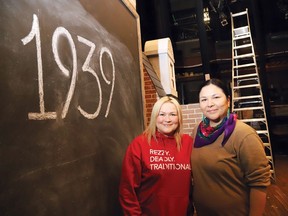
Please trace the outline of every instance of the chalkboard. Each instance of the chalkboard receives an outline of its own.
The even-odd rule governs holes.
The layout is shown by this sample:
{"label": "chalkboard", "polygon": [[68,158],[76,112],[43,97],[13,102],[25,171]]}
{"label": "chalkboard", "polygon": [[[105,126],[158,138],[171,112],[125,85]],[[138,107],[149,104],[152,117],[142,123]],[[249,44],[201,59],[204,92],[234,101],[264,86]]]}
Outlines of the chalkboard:
{"label": "chalkboard", "polygon": [[116,0],[28,0],[14,1],[0,0],[0,157],[0,216],[36,216],[41,215],[78,216],[113,216],[122,215],[118,199],[118,189],[122,160],[127,146],[134,137],[143,131],[144,125],[143,105],[141,87],[142,83],[140,61],[139,19],[137,14],[126,1]]}

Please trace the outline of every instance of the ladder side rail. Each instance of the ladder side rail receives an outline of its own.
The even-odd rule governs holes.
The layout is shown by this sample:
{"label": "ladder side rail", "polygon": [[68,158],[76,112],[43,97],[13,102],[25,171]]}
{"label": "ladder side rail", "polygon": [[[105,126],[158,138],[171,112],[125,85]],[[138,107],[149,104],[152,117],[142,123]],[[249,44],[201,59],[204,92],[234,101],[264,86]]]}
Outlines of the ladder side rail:
{"label": "ladder side rail", "polygon": [[[269,126],[267,121],[267,117],[262,90],[261,84],[259,76],[256,56],[250,27],[250,23],[248,11],[248,7],[246,10],[235,14],[230,13],[231,21],[232,45],[232,82],[231,86],[232,92],[232,112],[236,112],[241,120],[254,128],[262,141],[265,152],[270,168],[271,178],[276,182],[276,177],[274,165],[273,155],[269,131]],[[236,25],[236,19],[234,23],[234,18],[239,17],[245,15],[247,25],[241,26]],[[247,112],[252,112],[252,116],[247,116]],[[256,96],[254,92],[260,92],[256,94]]]}
{"label": "ladder side rail", "polygon": [[[233,15],[230,11],[231,28],[232,44],[231,42],[232,50],[232,77],[231,81],[232,81],[231,87],[232,99],[235,97],[235,93],[233,89],[234,85],[234,77],[235,69],[234,54],[235,56],[234,49],[234,42],[235,44],[234,37],[234,24]],[[231,111],[233,112],[234,108],[233,103],[231,107]]]}
{"label": "ladder side rail", "polygon": [[270,165],[273,172],[272,172],[274,176],[274,180],[276,179],[275,174],[274,169],[275,171],[273,156],[273,151],[271,145],[271,141],[269,131],[269,125],[267,119],[266,108],[264,99],[262,91],[262,87],[259,75],[257,64],[257,60],[255,55],[255,51],[252,38],[250,26],[250,22],[248,13],[248,9],[246,9],[247,13],[247,20],[250,33],[250,39],[253,46],[251,48],[254,55],[253,59],[255,64],[255,68],[258,78],[260,85],[260,92],[263,108],[264,106],[263,113],[265,119],[266,119],[265,123],[266,129],[268,132],[268,137],[267,135],[268,142],[270,145],[269,147],[271,160],[270,161]]}

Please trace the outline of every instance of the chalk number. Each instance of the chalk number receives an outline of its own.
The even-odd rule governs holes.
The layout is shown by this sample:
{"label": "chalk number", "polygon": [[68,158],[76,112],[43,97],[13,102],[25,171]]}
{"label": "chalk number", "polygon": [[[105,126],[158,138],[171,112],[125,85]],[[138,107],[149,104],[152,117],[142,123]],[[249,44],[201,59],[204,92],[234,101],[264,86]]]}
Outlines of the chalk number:
{"label": "chalk number", "polygon": [[[64,119],[66,116],[69,110],[70,103],[73,97],[74,91],[76,86],[77,70],[77,53],[74,42],[71,35],[68,30],[63,27],[58,27],[54,32],[52,38],[52,49],[55,60],[59,68],[64,75],[68,77],[71,76],[71,82],[61,114],[61,118]],[[38,17],[34,13],[33,17],[33,21],[31,30],[28,35],[21,40],[24,45],[28,44],[35,38],[37,58],[38,80],[39,104],[40,112],[28,112],[28,119],[33,120],[39,120],[56,119],[58,113],[54,112],[47,112],[45,109],[44,93],[43,82],[44,84],[43,75],[42,56],[40,30]],[[95,79],[98,86],[99,96],[99,101],[94,113],[89,113],[84,110],[79,104],[77,108],[84,117],[88,119],[95,119],[99,115],[102,105],[102,92],[101,83],[99,78],[96,72],[90,66],[91,59],[96,47],[94,43],[78,35],[77,36],[78,42],[82,43],[90,48],[90,50],[82,66],[83,73],[90,73]],[[111,87],[108,104],[106,109],[105,116],[108,117],[114,91],[115,79],[115,68],[114,64],[113,57],[110,51],[107,47],[102,47],[100,53],[99,61],[100,63],[100,70],[102,78],[105,81],[106,85],[111,85]],[[63,64],[60,59],[58,49],[59,37],[61,36],[65,36],[70,46],[72,55],[72,71],[69,71]],[[108,80],[104,73],[103,62],[102,62],[104,53],[108,56],[111,62],[112,66],[112,80]]]}

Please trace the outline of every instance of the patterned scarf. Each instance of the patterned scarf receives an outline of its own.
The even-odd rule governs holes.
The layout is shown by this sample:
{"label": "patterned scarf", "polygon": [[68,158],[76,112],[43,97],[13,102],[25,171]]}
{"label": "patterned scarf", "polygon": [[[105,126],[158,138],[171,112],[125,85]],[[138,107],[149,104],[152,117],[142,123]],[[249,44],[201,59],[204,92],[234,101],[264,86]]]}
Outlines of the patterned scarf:
{"label": "patterned scarf", "polygon": [[224,130],[224,138],[222,142],[222,146],[224,146],[234,129],[236,124],[237,116],[236,114],[232,113],[229,116],[229,118],[225,117],[220,124],[215,127],[211,127],[209,124],[210,121],[206,118],[199,124],[197,131],[197,135],[196,135],[194,147],[199,148],[210,144],[214,142],[223,132]]}

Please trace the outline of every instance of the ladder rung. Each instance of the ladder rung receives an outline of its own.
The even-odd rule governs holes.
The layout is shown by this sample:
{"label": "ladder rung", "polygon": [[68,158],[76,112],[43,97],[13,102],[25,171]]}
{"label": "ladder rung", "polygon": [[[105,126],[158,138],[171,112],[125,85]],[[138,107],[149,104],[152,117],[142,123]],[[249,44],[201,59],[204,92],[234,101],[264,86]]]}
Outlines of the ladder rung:
{"label": "ladder rung", "polygon": [[238,83],[250,81],[258,81],[258,77],[255,77],[251,78],[241,79],[237,80]]}
{"label": "ladder rung", "polygon": [[260,107],[252,107],[238,108],[234,108],[233,112],[234,111],[240,111],[251,110],[255,110],[264,109],[264,107],[262,106],[258,106]]}
{"label": "ladder rung", "polygon": [[259,104],[263,103],[262,102],[262,100],[253,100],[249,101],[243,101],[238,103],[241,108],[243,105]]}
{"label": "ladder rung", "polygon": [[[275,176],[275,171],[273,170],[273,168],[270,169],[270,174],[272,175],[270,177],[273,181],[276,182],[276,176]],[[272,163],[273,164],[273,163]],[[274,166],[274,165],[273,166]]]}
{"label": "ladder rung", "polygon": [[[248,27],[249,27],[247,24],[246,26],[241,26],[241,27],[238,27],[233,29],[234,31],[245,31],[248,32],[248,30],[249,28]],[[247,31],[246,30],[247,30]]]}
{"label": "ladder rung", "polygon": [[233,29],[234,35],[236,37],[243,36],[241,35],[246,35],[250,33],[249,28],[249,26],[240,26],[242,27],[238,27]]}
{"label": "ladder rung", "polygon": [[250,57],[254,57],[255,56],[254,53],[248,53],[250,54],[246,54],[235,56],[234,59],[246,58]]}
{"label": "ladder rung", "polygon": [[268,134],[268,131],[266,130],[257,130],[257,132],[256,130],[257,134]]}
{"label": "ladder rung", "polygon": [[250,85],[236,86],[233,87],[233,89],[238,89],[249,88],[256,87],[260,87],[260,84],[252,84]]}
{"label": "ladder rung", "polygon": [[248,64],[234,65],[234,68],[242,68],[247,67],[256,66],[256,64],[254,63],[250,63]]}
{"label": "ladder rung", "polygon": [[240,12],[232,14],[231,12],[231,15],[233,17],[235,17],[245,15],[247,14],[247,10]]}
{"label": "ladder rung", "polygon": [[238,78],[239,79],[240,78],[253,77],[257,76],[258,78],[258,74],[256,73],[252,73],[254,74],[248,74],[235,76],[232,78],[237,79]]}
{"label": "ladder rung", "polygon": [[262,144],[266,147],[270,147],[269,148],[271,147],[270,143],[264,143]]}
{"label": "ladder rung", "polygon": [[[261,99],[257,100],[252,99],[250,100],[233,100],[235,107],[242,108],[251,108],[255,107],[255,109],[260,109],[265,106],[261,105],[263,104],[263,101]],[[253,105],[254,103],[254,107]]]}
{"label": "ladder rung", "polygon": [[255,95],[251,96],[247,96],[235,97],[234,98],[233,100],[239,100],[250,99],[257,98],[261,98],[261,95]]}
{"label": "ladder rung", "polygon": [[250,38],[250,34],[245,34],[247,35],[242,35],[237,37],[233,37],[233,40],[240,40],[248,38]]}
{"label": "ladder rung", "polygon": [[233,47],[234,50],[242,49],[245,48],[252,47],[252,44],[250,43],[248,44],[246,44],[238,46]]}
{"label": "ladder rung", "polygon": [[247,122],[264,122],[267,120],[264,118],[255,118],[251,119],[238,119],[241,120],[241,121],[246,123]]}

